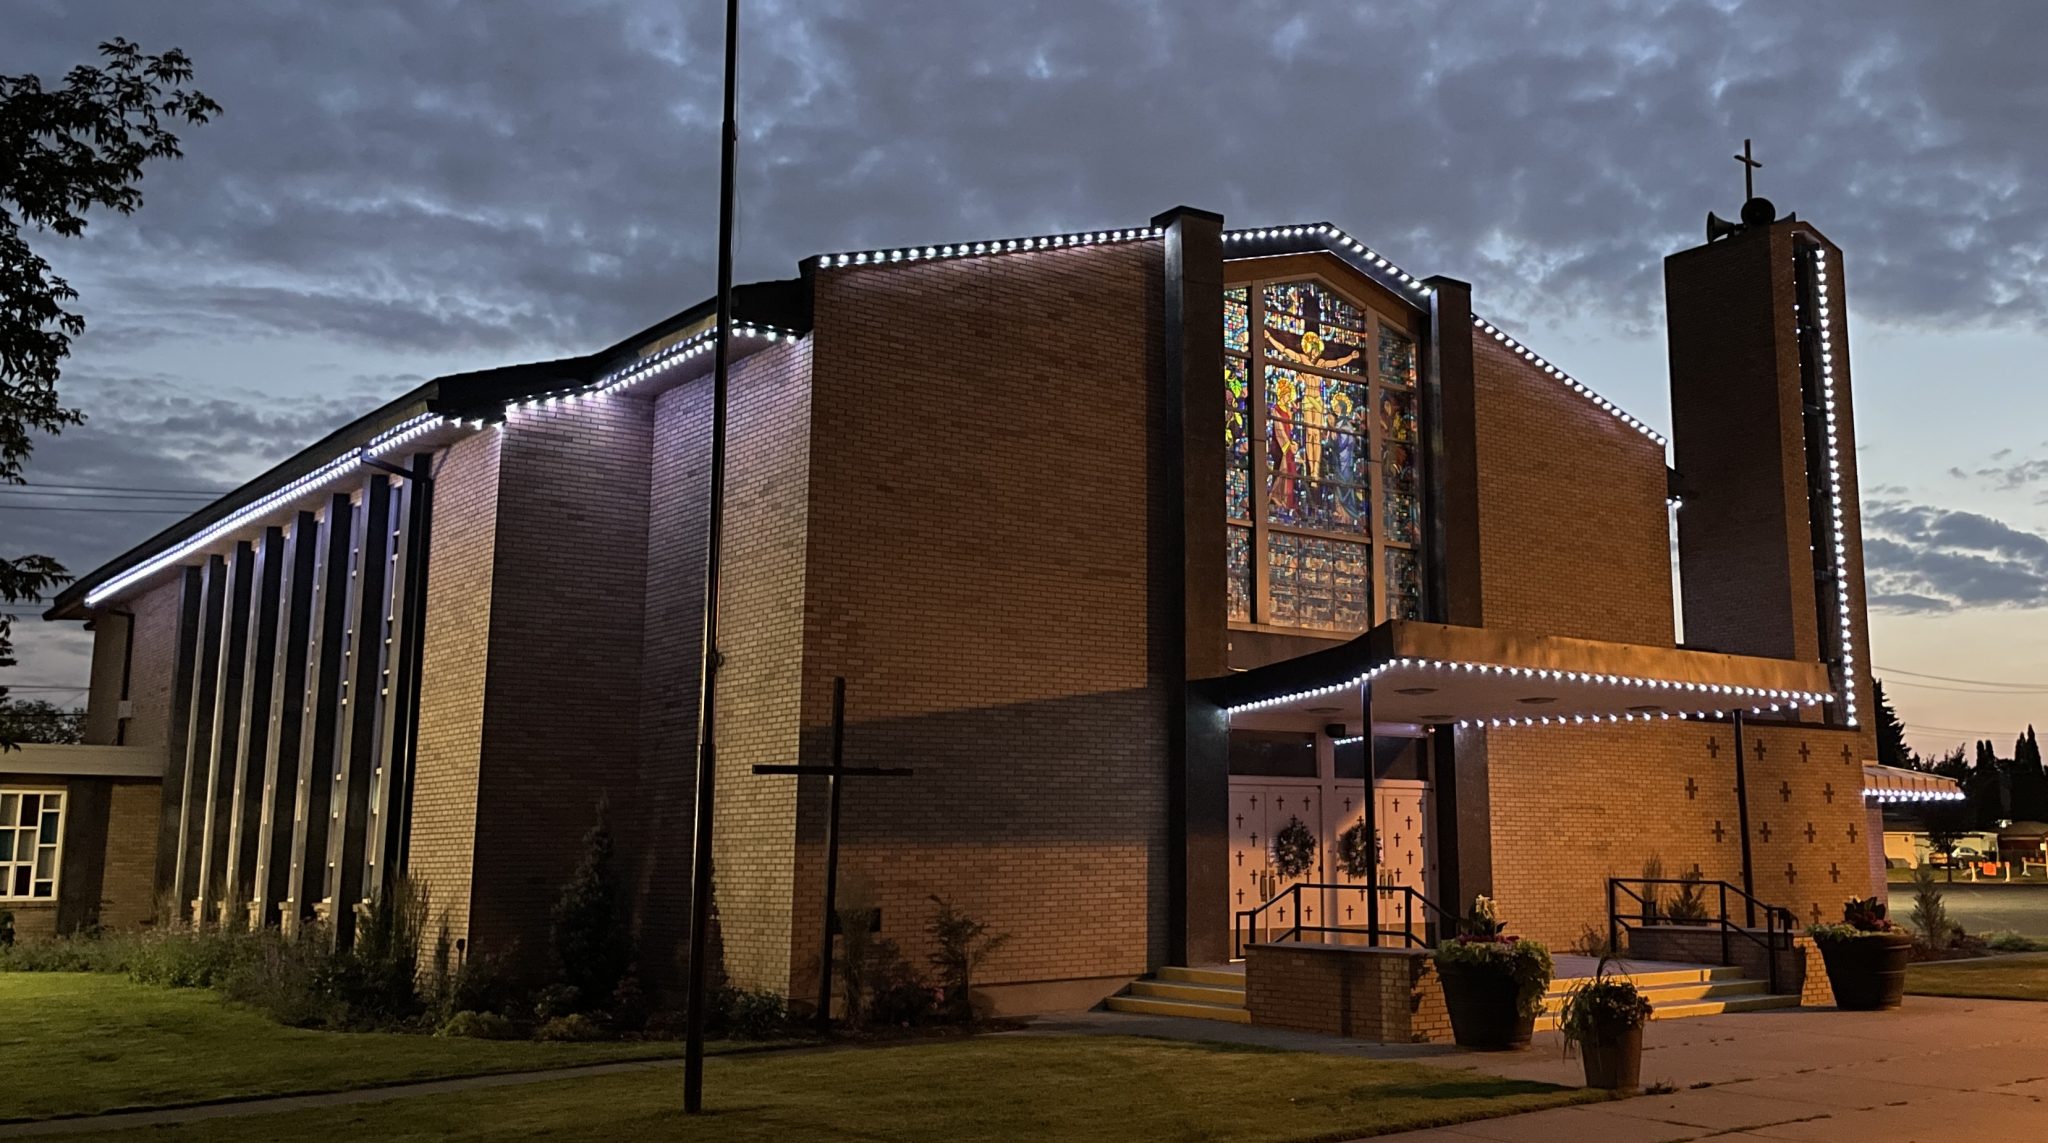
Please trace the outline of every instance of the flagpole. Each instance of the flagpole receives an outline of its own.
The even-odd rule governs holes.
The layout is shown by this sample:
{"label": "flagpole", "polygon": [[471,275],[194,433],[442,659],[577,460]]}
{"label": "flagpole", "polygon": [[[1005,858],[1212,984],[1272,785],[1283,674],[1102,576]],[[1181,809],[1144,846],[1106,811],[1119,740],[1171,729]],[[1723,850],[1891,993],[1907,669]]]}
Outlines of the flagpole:
{"label": "flagpole", "polygon": [[717,645],[732,306],[732,261],[736,136],[735,105],[738,32],[738,0],[728,0],[726,7],[724,77],[717,262],[716,318],[704,597],[704,624],[700,663],[699,727],[686,1003],[686,1049],[684,1073],[685,1113],[701,1114],[707,971],[712,878],[713,803],[715,788],[714,701],[721,656]]}

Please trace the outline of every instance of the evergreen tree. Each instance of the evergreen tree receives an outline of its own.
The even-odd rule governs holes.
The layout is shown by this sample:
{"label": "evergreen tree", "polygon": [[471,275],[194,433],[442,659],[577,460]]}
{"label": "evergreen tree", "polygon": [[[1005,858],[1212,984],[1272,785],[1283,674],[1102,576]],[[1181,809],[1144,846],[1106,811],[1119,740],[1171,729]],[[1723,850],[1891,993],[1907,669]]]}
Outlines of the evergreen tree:
{"label": "evergreen tree", "polygon": [[2017,820],[2048,821],[2048,772],[2044,772],[2042,759],[2032,725],[2016,742],[2011,764],[2011,816]]}
{"label": "evergreen tree", "polygon": [[615,867],[613,838],[608,825],[606,804],[599,803],[598,820],[584,838],[584,852],[573,879],[564,886],[553,911],[550,939],[562,982],[575,988],[582,1008],[599,1008],[608,1004],[632,968],[633,952],[624,887]]}
{"label": "evergreen tree", "polygon": [[1889,701],[1881,680],[1873,679],[1878,716],[1876,728],[1878,760],[1882,765],[1904,768],[1917,768],[1920,761],[1907,745],[1904,725]]}

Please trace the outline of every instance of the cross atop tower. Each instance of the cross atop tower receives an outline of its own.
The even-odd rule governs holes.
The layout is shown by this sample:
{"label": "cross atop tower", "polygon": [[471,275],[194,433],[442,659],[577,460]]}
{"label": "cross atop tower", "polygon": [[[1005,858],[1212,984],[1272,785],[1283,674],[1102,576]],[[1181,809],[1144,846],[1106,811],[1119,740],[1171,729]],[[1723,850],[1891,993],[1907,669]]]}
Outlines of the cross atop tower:
{"label": "cross atop tower", "polygon": [[1745,189],[1744,203],[1754,198],[1753,178],[1754,170],[1760,168],[1763,164],[1752,157],[1751,140],[1746,138],[1744,142],[1744,152],[1732,157],[1744,165]]}

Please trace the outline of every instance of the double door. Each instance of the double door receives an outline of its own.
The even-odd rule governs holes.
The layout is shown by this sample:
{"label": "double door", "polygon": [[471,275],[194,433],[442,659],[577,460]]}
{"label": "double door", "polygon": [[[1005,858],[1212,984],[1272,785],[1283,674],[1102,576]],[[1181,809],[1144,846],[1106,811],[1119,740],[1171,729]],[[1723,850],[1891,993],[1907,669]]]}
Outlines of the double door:
{"label": "double door", "polygon": [[[1232,932],[1262,941],[1302,925],[1302,939],[1365,944],[1370,882],[1348,872],[1341,854],[1348,833],[1354,844],[1362,840],[1364,782],[1355,780],[1232,777],[1230,791],[1229,849]],[[1409,887],[1429,896],[1435,869],[1428,815],[1431,790],[1425,781],[1384,778],[1375,783],[1381,943],[1398,942],[1400,929],[1422,938],[1426,918],[1410,915],[1410,896],[1397,887]],[[1282,852],[1297,860],[1306,855],[1308,867],[1290,876],[1280,858]],[[1239,915],[1269,901],[1275,902],[1249,923]],[[1292,886],[1323,886],[1289,894]]]}

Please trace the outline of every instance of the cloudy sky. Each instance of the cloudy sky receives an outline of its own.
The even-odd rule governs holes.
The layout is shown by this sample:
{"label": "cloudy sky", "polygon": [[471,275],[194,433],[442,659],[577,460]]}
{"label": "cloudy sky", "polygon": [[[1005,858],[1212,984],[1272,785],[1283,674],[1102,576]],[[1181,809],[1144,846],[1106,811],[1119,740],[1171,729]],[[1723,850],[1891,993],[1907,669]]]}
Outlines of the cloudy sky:
{"label": "cloudy sky", "polygon": [[[788,276],[796,259],[818,251],[1135,225],[1176,202],[1220,210],[1237,226],[1330,219],[1415,270],[1474,281],[1479,307],[1633,412],[1667,429],[1660,258],[1697,241],[1705,210],[1738,211],[1741,139],[1756,138],[1760,192],[1818,225],[1846,250],[1877,663],[1923,751],[2048,718],[2048,141],[2048,23],[2028,0],[1949,7],[1899,0],[1799,4],[1643,2],[1359,3],[1322,0],[949,4],[880,0],[747,1],[744,15],[739,256],[741,278]],[[39,449],[30,476],[42,484],[170,491],[227,488],[372,404],[441,372],[591,350],[709,294],[715,219],[720,8],[716,2],[205,2],[9,0],[0,72],[57,76],[111,35],[187,50],[225,117],[186,136],[187,159],[150,169],[140,215],[96,220],[85,239],[43,248],[80,290],[90,326],[66,375],[66,392],[92,419]],[[0,534],[8,551],[47,550],[84,572],[168,520],[171,505],[120,491],[96,496],[0,494]],[[15,683],[67,687],[87,677],[79,635],[30,623]]]}

